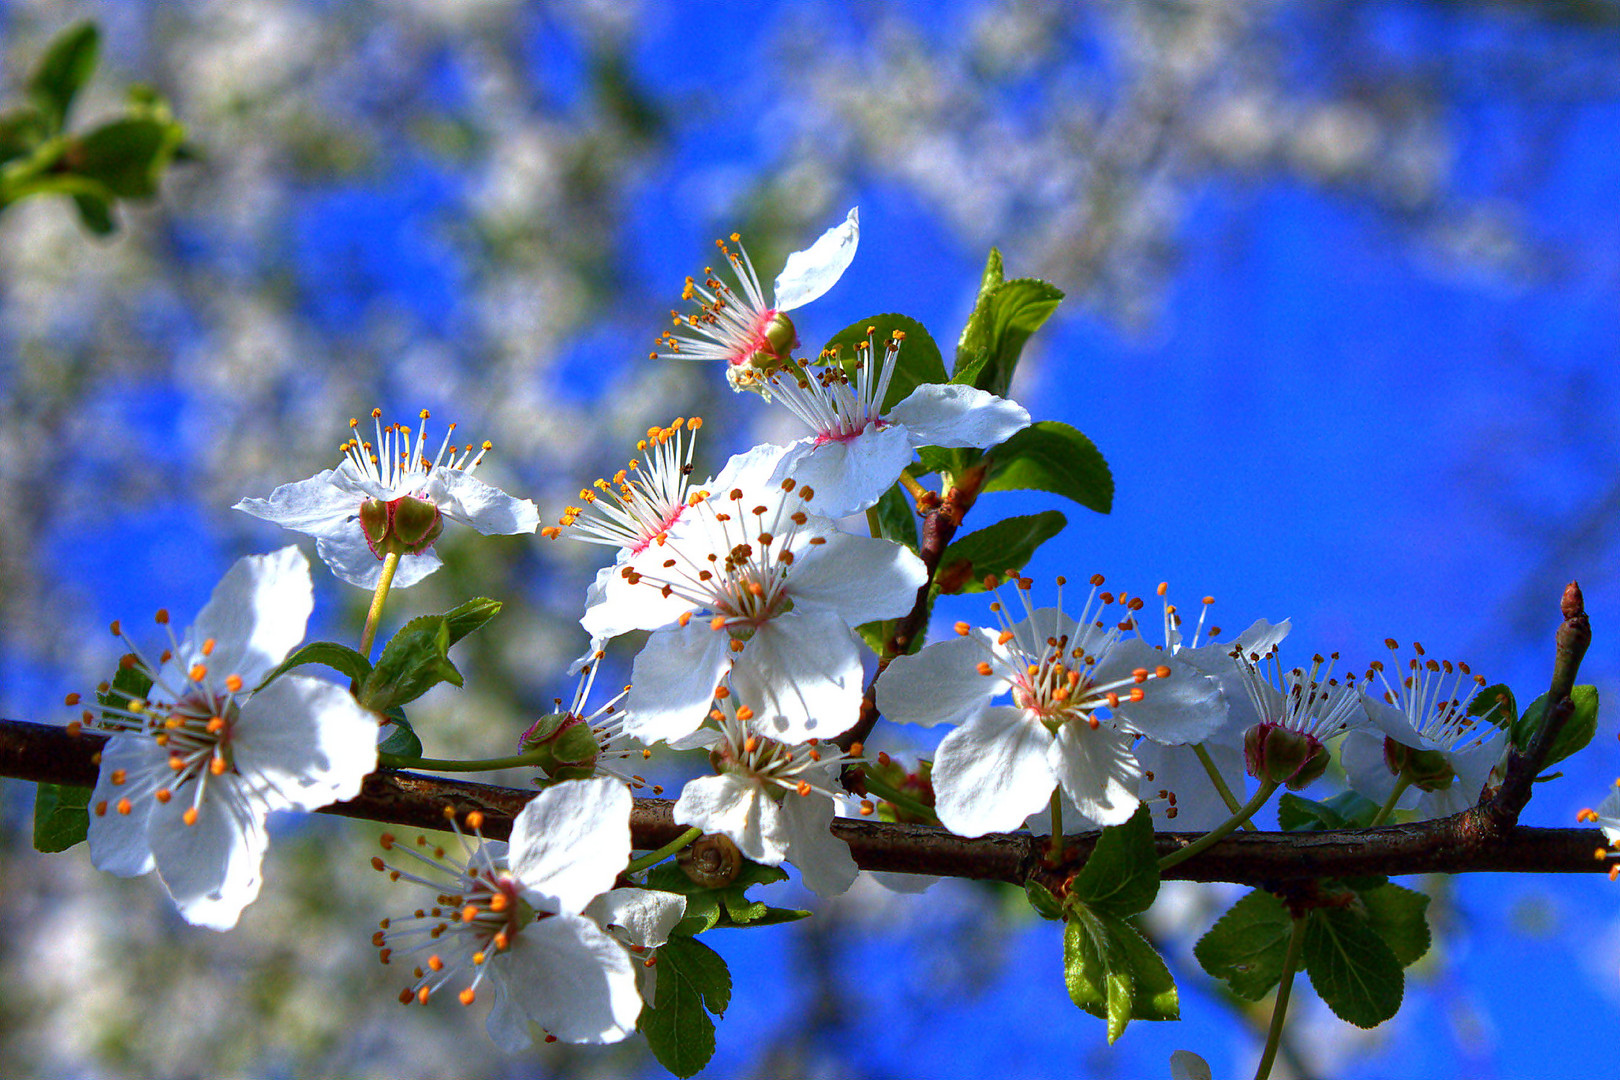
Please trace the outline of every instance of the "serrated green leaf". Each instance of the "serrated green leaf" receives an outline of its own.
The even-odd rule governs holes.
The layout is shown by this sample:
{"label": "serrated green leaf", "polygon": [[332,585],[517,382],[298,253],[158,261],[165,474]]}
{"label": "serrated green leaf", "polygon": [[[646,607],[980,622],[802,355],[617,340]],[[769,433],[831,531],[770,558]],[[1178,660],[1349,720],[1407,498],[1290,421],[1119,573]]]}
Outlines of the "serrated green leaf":
{"label": "serrated green leaf", "polygon": [[453,646],[462,639],[483,626],[501,612],[503,606],[501,602],[486,598],[474,598],[459,605],[442,615],[447,625],[450,645]]}
{"label": "serrated green leaf", "polygon": [[1411,965],[1427,953],[1431,943],[1431,933],[1426,921],[1426,911],[1431,898],[1421,893],[1388,882],[1374,888],[1358,890],[1358,895],[1370,926],[1389,948],[1403,967]]}
{"label": "serrated green leaf", "polygon": [[1498,727],[1508,729],[1512,727],[1519,714],[1513,692],[1506,684],[1494,684],[1479,691],[1469,705],[1466,713],[1471,716],[1483,716],[1489,714],[1490,721]]}
{"label": "serrated green leaf", "polygon": [[89,818],[88,805],[93,793],[93,788],[75,786],[39,783],[36,790],[33,830],[33,845],[37,851],[48,853],[61,852],[86,839]]}
{"label": "serrated green leaf", "polygon": [[363,706],[380,713],[408,703],[443,681],[462,686],[462,676],[446,656],[449,646],[449,629],[444,616],[430,615],[411,620],[389,642],[365,681],[358,697]]}
{"label": "serrated green leaf", "polygon": [[918,549],[917,519],[912,501],[901,484],[896,483],[881,496],[875,508],[880,538],[902,544],[914,552]]}
{"label": "serrated green leaf", "polygon": [[681,894],[687,897],[686,914],[673,933],[689,937],[715,928],[760,927],[795,921],[810,916],[810,911],[778,908],[747,898],[746,891],[750,888],[786,880],[788,875],[780,868],[744,861],[736,879],[726,885],[715,887],[692,881],[673,859],[659,864],[647,871],[646,884],[648,888]]}
{"label": "serrated green leaf", "polygon": [[1006,570],[1021,570],[1042,543],[1054,536],[1066,525],[1066,517],[1057,510],[1046,510],[1036,514],[1011,517],[957,539],[943,553],[935,579],[942,593],[964,593],[984,591],[983,579],[987,574],[1003,575]]}
{"label": "serrated green leaf", "polygon": [[1032,877],[1025,882],[1026,896],[1032,908],[1044,919],[1055,920],[1063,918],[1063,909],[1061,904],[1053,894]]}
{"label": "serrated green leaf", "polygon": [[1127,822],[1103,829],[1094,849],[1070,887],[1070,895],[1092,908],[1122,917],[1136,914],[1150,907],[1160,887],[1160,879],[1152,819],[1146,804],[1141,804]]}
{"label": "serrated green leaf", "polygon": [[75,98],[94,73],[99,54],[100,35],[97,26],[92,21],[81,21],[66,28],[53,38],[31,77],[28,86],[29,93],[49,120],[53,131],[60,131],[65,125]]}
{"label": "serrated green leaf", "polygon": [[[1574,704],[1574,712],[1566,720],[1544,759],[1543,770],[1585,748],[1596,733],[1599,705],[1599,696],[1596,686],[1584,684],[1573,687],[1570,697]],[[1544,725],[1549,696],[1544,693],[1532,702],[1512,728],[1511,737],[1513,744],[1522,749],[1528,749],[1534,736]]]}
{"label": "serrated green leaf", "polygon": [[1099,513],[1110,513],[1115,484],[1107,463],[1090,439],[1072,426],[1056,421],[1040,421],[1017,433],[988,452],[990,464],[983,491],[1034,489],[1058,494]]}
{"label": "serrated green leaf", "polygon": [[337,642],[310,642],[297,649],[263,679],[254,690],[261,689],[293,668],[312,663],[321,664],[331,668],[343,675],[358,685],[363,685],[373,668],[367,657],[355,650]]}
{"label": "serrated green leaf", "polygon": [[1179,1020],[1179,999],[1173,978],[1164,960],[1130,922],[1103,914],[1099,915],[1131,967],[1133,987],[1129,1019],[1161,1021]]}
{"label": "serrated green leaf", "polygon": [[1003,258],[998,248],[992,247],[987,258],[974,308],[959,337],[954,371],[962,371],[967,365],[976,365],[981,369],[990,358],[993,321],[990,306],[994,293],[1004,282]]}
{"label": "serrated green leaf", "polygon": [[999,251],[992,249],[975,306],[959,340],[955,368],[958,373],[977,367],[971,386],[1005,397],[1026,341],[1048,318],[1063,298],[1063,292],[1049,283],[1035,279],[1005,280]]}
{"label": "serrated green leaf", "polygon": [[715,1052],[714,1027],[708,1012],[722,1013],[729,1002],[731,983],[724,961],[708,947],[688,937],[671,938],[658,952],[655,1001],[645,1003],[637,1023],[658,1062],[677,1077],[690,1077],[706,1065]]}
{"label": "serrated green leaf", "polygon": [[100,126],[71,142],[61,160],[71,173],[95,181],[114,195],[124,198],[148,198],[156,194],[159,179],[183,137],[183,129],[175,122],[149,117],[126,117]]}
{"label": "serrated green leaf", "polygon": [[836,349],[846,369],[852,371],[858,347],[864,353],[869,336],[879,361],[893,333],[897,330],[904,335],[881,410],[885,414],[920,385],[928,383],[946,383],[948,378],[938,346],[925,328],[915,320],[903,315],[887,313],[856,321],[829,339],[822,355]]}
{"label": "serrated green leaf", "polygon": [[1107,1039],[1112,1044],[1123,1032],[1131,1019],[1167,1020],[1179,1018],[1179,1006],[1173,980],[1163,960],[1128,922],[1082,904],[1070,905],[1065,928],[1065,984],[1076,1006],[1107,1021]]}
{"label": "serrated green leaf", "polygon": [[1404,974],[1399,960],[1365,918],[1343,907],[1313,909],[1308,917],[1303,948],[1304,966],[1317,993],[1338,1017],[1361,1028],[1373,1028],[1398,1012],[1404,993]]}
{"label": "serrated green leaf", "polygon": [[1292,926],[1291,914],[1282,900],[1264,890],[1255,890],[1240,899],[1194,946],[1195,957],[1208,975],[1226,982],[1235,996],[1252,1001],[1260,1000],[1280,979]]}

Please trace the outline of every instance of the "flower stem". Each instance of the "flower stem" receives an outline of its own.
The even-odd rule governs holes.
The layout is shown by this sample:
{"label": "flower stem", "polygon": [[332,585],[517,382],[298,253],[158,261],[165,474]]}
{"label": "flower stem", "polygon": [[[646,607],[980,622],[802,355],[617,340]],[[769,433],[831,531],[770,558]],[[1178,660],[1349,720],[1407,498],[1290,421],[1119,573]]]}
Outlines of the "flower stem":
{"label": "flower stem", "polygon": [[1227,821],[1185,847],[1172,852],[1159,860],[1159,868],[1162,872],[1202,852],[1237,829],[1264,805],[1279,785],[1277,781],[1264,781],[1254,796]]}
{"label": "flower stem", "polygon": [[1293,980],[1299,965],[1307,921],[1305,917],[1296,916],[1293,920],[1291,932],[1274,1004],[1266,1045],[1256,1073],[1256,1080],[1267,1080],[1279,1048]]}
{"label": "flower stem", "polygon": [[875,795],[930,824],[939,824],[936,813],[933,808],[912,796],[876,777],[869,770],[864,772],[864,783],[868,792]]}
{"label": "flower stem", "polygon": [[400,560],[400,553],[391,550],[384,556],[382,569],[367,616],[360,643],[359,650],[368,660],[382,610]]}
{"label": "flower stem", "polygon": [[898,480],[911,496],[915,503],[922,495],[927,494],[927,489],[911,475],[909,471],[903,471]]}
{"label": "flower stem", "polygon": [[882,539],[882,533],[881,524],[876,505],[868,507],[865,513],[869,529],[870,537]]}
{"label": "flower stem", "polygon": [[540,765],[541,756],[534,753],[521,754],[495,758],[466,760],[422,758],[379,752],[378,761],[380,767],[400,769],[425,769],[443,772],[477,772]]}
{"label": "flower stem", "polygon": [[703,835],[703,829],[695,826],[689,828],[674,840],[660,848],[630,862],[626,868],[625,873],[632,873],[654,865],[676,853]]}
{"label": "flower stem", "polygon": [[[1192,748],[1216,790],[1231,813],[1236,814],[1240,808],[1240,804],[1220,773],[1202,743],[1194,744]],[[1245,820],[1242,827],[1251,831],[1256,828],[1251,821]]]}
{"label": "flower stem", "polygon": [[1064,844],[1064,836],[1062,816],[1061,789],[1055,788],[1051,797],[1050,810],[1052,832],[1050,839],[1050,854],[1051,858],[1054,863],[1061,861]]}
{"label": "flower stem", "polygon": [[1377,827],[1384,824],[1393,813],[1399,800],[1412,782],[1410,777],[1403,771],[1389,797],[1369,824],[1369,828]]}

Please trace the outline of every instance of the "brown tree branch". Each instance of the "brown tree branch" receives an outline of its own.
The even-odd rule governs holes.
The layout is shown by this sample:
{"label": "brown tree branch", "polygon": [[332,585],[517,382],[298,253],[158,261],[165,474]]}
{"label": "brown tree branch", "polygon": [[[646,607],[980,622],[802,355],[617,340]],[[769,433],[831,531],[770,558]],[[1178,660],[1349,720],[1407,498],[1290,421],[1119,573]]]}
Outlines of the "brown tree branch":
{"label": "brown tree branch", "polygon": [[[1440,820],[1368,830],[1309,833],[1258,832],[1234,835],[1165,873],[1169,879],[1237,882],[1260,886],[1306,878],[1384,874],[1488,872],[1586,873],[1607,871],[1607,863],[1593,857],[1603,838],[1596,829],[1491,828],[1484,808]],[[936,827],[838,819],[832,832],[847,842],[857,864],[866,869],[1022,883],[1032,876],[1055,883],[1081,866],[1098,838],[1095,832],[1067,837],[1064,862],[1054,867],[1041,862],[1049,841],[1025,834],[995,834],[968,840]],[[484,811],[484,834],[504,839],[514,816],[536,792],[391,770],[380,770],[368,777],[359,797],[326,808],[322,812],[422,829],[444,829],[444,807]],[[75,737],[60,727],[0,719],[0,776],[90,787],[96,780],[95,757],[106,737],[86,732]],[[630,822],[635,849],[649,851],[672,840],[683,830],[673,822],[670,800],[637,799]],[[1162,855],[1196,839],[1197,833],[1157,833],[1157,847]]]}

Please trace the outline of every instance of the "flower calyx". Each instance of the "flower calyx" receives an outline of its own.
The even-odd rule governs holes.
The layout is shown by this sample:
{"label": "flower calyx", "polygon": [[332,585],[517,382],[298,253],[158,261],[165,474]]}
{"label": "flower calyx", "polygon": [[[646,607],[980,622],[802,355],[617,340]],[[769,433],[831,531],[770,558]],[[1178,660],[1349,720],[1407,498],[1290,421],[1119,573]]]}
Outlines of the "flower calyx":
{"label": "flower calyx", "polygon": [[1386,736],[1384,742],[1384,761],[1394,776],[1403,776],[1414,786],[1426,792],[1436,792],[1446,790],[1457,778],[1457,774],[1451,763],[1441,751],[1415,749]]}
{"label": "flower calyx", "polygon": [[589,779],[596,774],[601,745],[591,725],[574,713],[552,713],[538,719],[520,738],[520,751],[534,757],[534,764],[552,781]]}
{"label": "flower calyx", "polygon": [[358,517],[369,548],[379,560],[390,554],[420,554],[430,548],[443,532],[443,517],[438,507],[431,501],[411,496],[402,496],[388,501],[377,498],[368,498],[361,503]]}
{"label": "flower calyx", "polygon": [[1281,725],[1265,722],[1247,729],[1244,741],[1246,767],[1249,775],[1262,782],[1280,783],[1295,791],[1301,790],[1324,773],[1331,759],[1329,751],[1314,735],[1291,730]]}

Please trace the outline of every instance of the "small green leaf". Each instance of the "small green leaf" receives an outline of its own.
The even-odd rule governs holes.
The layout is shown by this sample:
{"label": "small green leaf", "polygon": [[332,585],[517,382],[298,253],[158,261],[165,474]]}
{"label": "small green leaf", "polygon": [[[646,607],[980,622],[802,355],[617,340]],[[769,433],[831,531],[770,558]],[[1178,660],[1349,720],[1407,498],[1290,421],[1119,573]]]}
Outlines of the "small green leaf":
{"label": "small green leaf", "polygon": [[1466,713],[1471,716],[1483,716],[1489,714],[1490,721],[1500,728],[1511,728],[1519,714],[1513,692],[1506,684],[1494,684],[1479,691],[1469,705]]}
{"label": "small green leaf", "polygon": [[126,117],[100,126],[71,142],[62,159],[72,173],[93,179],[121,198],[149,198],[156,194],[159,180],[173,153],[183,138],[183,129],[175,122],[149,117]]}
{"label": "small green leaf", "polygon": [[1122,917],[1136,914],[1150,907],[1160,887],[1160,879],[1152,819],[1146,804],[1141,804],[1127,822],[1104,829],[1086,863],[1071,885],[1070,895],[1092,908]]}
{"label": "small green leaf", "polygon": [[974,308],[959,338],[954,371],[961,372],[970,365],[981,369],[991,359],[992,325],[991,301],[995,292],[1005,281],[1003,259],[999,249],[992,247],[989,253]]}
{"label": "small green leaf", "polygon": [[443,681],[462,686],[462,676],[446,656],[449,646],[449,628],[444,616],[430,615],[411,620],[389,642],[366,680],[358,697],[363,706],[380,713],[408,703]]}
{"label": "small green leaf", "polygon": [[857,344],[864,351],[869,335],[879,361],[893,332],[898,331],[904,335],[881,410],[885,414],[920,385],[947,382],[948,378],[938,346],[925,328],[913,319],[899,314],[882,314],[854,322],[829,340],[822,351],[837,350],[846,370],[853,370]]}
{"label": "small green leaf", "polygon": [[1378,804],[1353,791],[1346,791],[1320,802],[1284,792],[1279,801],[1278,814],[1280,827],[1285,831],[1319,831],[1350,828],[1365,828],[1381,809]]}
{"label": "small green leaf", "polygon": [[[0,165],[30,155],[50,136],[48,122],[36,105],[24,104],[0,114]],[[0,207],[8,201],[6,188],[0,186]]]}
{"label": "small green leaf", "polygon": [[90,232],[100,236],[112,235],[117,229],[116,220],[112,217],[111,203],[106,199],[94,194],[79,192],[71,196],[82,225]]}
{"label": "small green leaf", "polygon": [[389,715],[395,727],[378,746],[378,754],[387,754],[399,757],[420,758],[424,755],[423,744],[401,712],[396,709]]}
{"label": "small green leaf", "polygon": [[449,642],[452,646],[471,633],[479,629],[500,613],[503,605],[500,601],[484,598],[474,598],[463,603],[444,614],[449,634]]}
{"label": "small green leaf", "polygon": [[364,655],[349,647],[339,643],[322,641],[309,643],[297,649],[261,681],[254,690],[262,689],[275,679],[296,667],[313,663],[322,664],[335,670],[358,685],[363,685],[372,670],[372,665]]}
{"label": "small green leaf", "polygon": [[50,120],[53,131],[60,131],[65,125],[75,98],[93,74],[98,61],[100,38],[96,25],[89,21],[81,21],[66,28],[54,37],[30,79],[28,89],[31,96]]}
{"label": "small green leaf", "polygon": [[1402,966],[1409,966],[1427,953],[1431,943],[1431,934],[1426,921],[1426,911],[1431,898],[1423,894],[1391,883],[1386,883],[1377,887],[1358,891],[1358,896],[1365,910],[1369,925],[1390,949]]}
{"label": "small green leaf", "polygon": [[97,695],[98,704],[105,708],[124,710],[132,700],[145,699],[149,693],[152,685],[152,677],[145,667],[139,665],[127,667],[121,665],[111,681],[108,690]]}
{"label": "small green leaf", "polygon": [[1026,896],[1032,908],[1044,919],[1054,920],[1063,919],[1063,909],[1061,904],[1051,892],[1031,877],[1025,883]]}
{"label": "small green leaf", "polygon": [[1064,515],[1057,510],[1046,510],[1036,514],[1011,517],[957,539],[942,554],[936,579],[942,592],[951,593],[984,591],[983,579],[987,574],[1003,575],[1006,570],[1021,570],[1040,545],[1058,533],[1067,524]]}
{"label": "small green leaf", "polygon": [[1194,946],[1194,956],[1208,974],[1227,983],[1233,994],[1246,1000],[1259,1001],[1280,979],[1292,926],[1290,911],[1278,897],[1262,890],[1254,890],[1238,901]]}
{"label": "small green leaf", "polygon": [[990,466],[983,491],[1035,489],[1058,494],[1100,513],[1110,513],[1114,491],[1113,477],[1106,462],[1091,440],[1072,426],[1056,421],[1040,421],[1021,431],[989,451]]}
{"label": "small green leaf", "polygon": [[918,550],[917,520],[912,501],[901,484],[897,483],[885,492],[875,506],[880,538],[902,544],[914,552]]}
{"label": "small green leaf", "polygon": [[1133,976],[1133,989],[1130,1018],[1159,1021],[1179,1020],[1179,999],[1173,978],[1164,960],[1129,921],[1098,913],[1128,962]]}
{"label": "small green leaf", "polygon": [[726,885],[715,887],[693,881],[673,859],[649,869],[645,880],[648,888],[677,893],[687,897],[686,914],[674,930],[675,935],[692,936],[717,928],[740,927],[760,927],[795,921],[808,917],[811,913],[803,910],[778,908],[747,898],[746,891],[750,888],[786,880],[788,875],[782,869],[745,861],[737,877]]}
{"label": "small green leaf", "polygon": [[715,1047],[714,1026],[707,1013],[721,1014],[729,1002],[731,980],[722,958],[706,946],[688,937],[671,938],[658,952],[655,1002],[646,1002],[637,1022],[658,1062],[676,1077],[691,1077],[712,1059]]}
{"label": "small green leaf", "polygon": [[978,300],[959,340],[955,369],[959,373],[978,368],[971,385],[1001,396],[1005,396],[1025,344],[1030,335],[1044,323],[1064,297],[1063,292],[1049,283],[1035,279],[1005,280],[1001,256],[998,250],[992,248],[982,280]]}
{"label": "small green leaf", "polygon": [[86,787],[39,783],[37,787],[34,814],[33,845],[37,851],[48,853],[61,852],[86,839],[89,817],[88,806],[94,790]]}
{"label": "small green leaf", "polygon": [[1404,977],[1400,961],[1367,919],[1343,907],[1316,908],[1308,916],[1303,947],[1303,962],[1317,993],[1338,1017],[1361,1028],[1373,1028],[1397,1013],[1404,994]]}
{"label": "small green leaf", "polygon": [[1107,1036],[1110,1044],[1120,1036],[1131,1019],[1168,1020],[1179,1019],[1179,1005],[1173,980],[1163,960],[1130,924],[1120,918],[1079,904],[1070,904],[1065,929],[1065,984],[1076,1006],[1107,1021]]}
{"label": "small green leaf", "polygon": [[[1575,711],[1565,721],[1544,760],[1543,770],[1585,748],[1595,734],[1599,705],[1599,695],[1595,685],[1576,685],[1570,692]],[[1531,703],[1510,731],[1513,745],[1526,750],[1544,724],[1549,695],[1543,693]]]}

